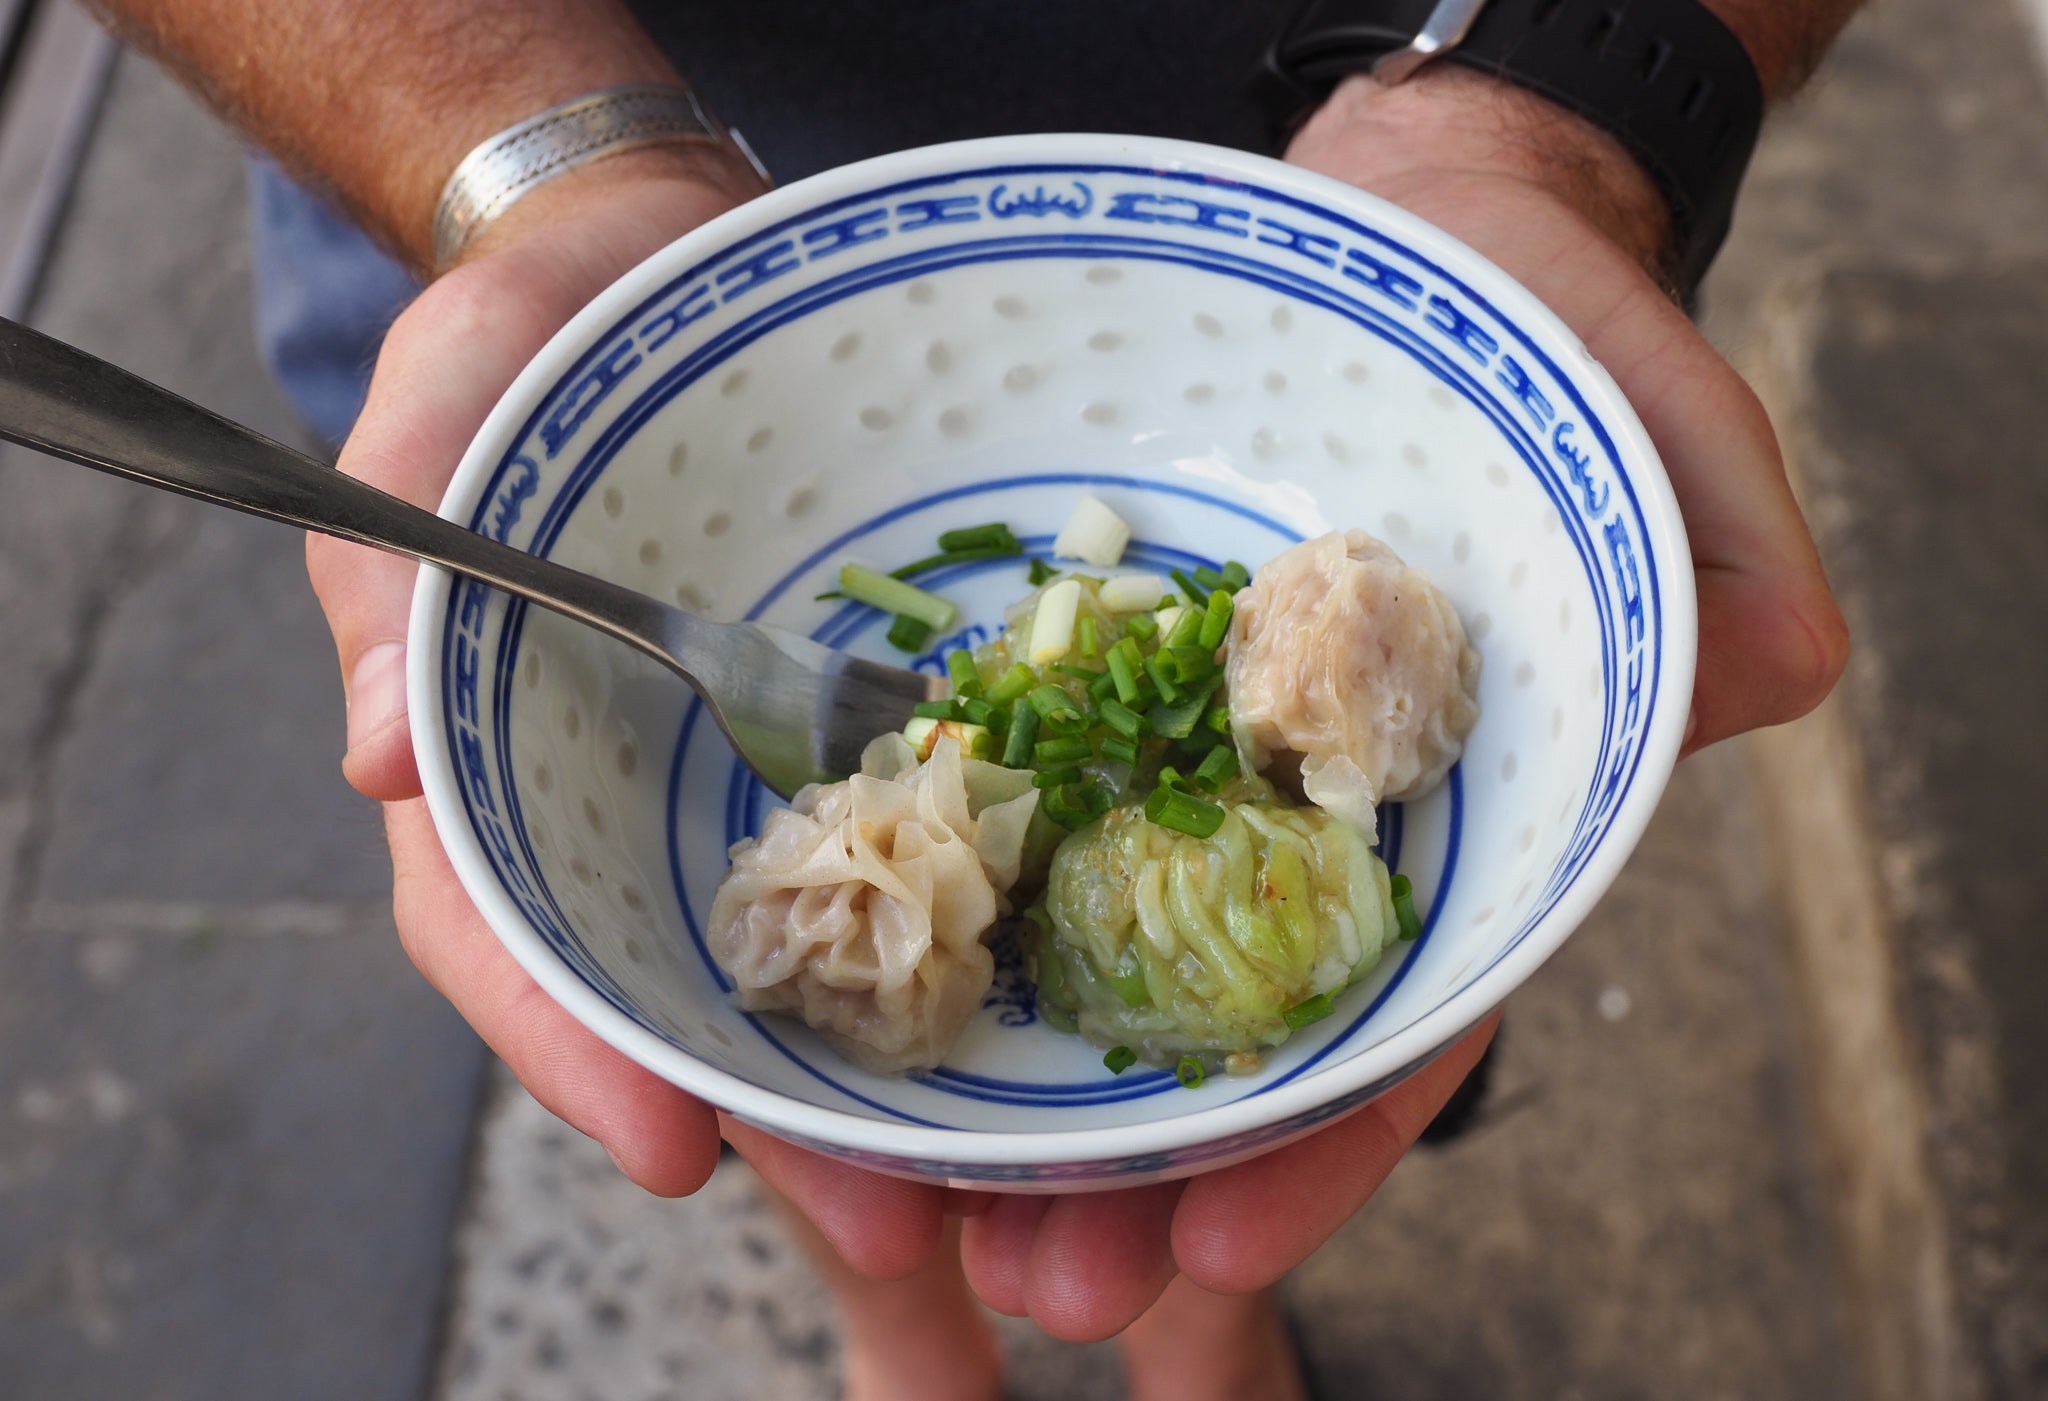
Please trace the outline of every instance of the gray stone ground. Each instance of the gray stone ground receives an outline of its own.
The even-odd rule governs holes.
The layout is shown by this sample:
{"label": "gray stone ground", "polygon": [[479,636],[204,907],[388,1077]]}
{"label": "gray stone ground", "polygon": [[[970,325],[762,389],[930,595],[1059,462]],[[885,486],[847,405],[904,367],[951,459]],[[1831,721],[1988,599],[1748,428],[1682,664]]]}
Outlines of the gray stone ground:
{"label": "gray stone ground", "polygon": [[[834,1334],[828,1309],[741,1167],[683,1203],[646,1199],[486,1059],[405,965],[382,912],[385,872],[374,813],[340,785],[332,660],[289,533],[0,452],[0,1397],[436,1398],[437,1401],[831,1397]],[[1871,1335],[1929,1325],[1917,1304],[1889,1314],[1842,1170],[1846,1116],[1831,1114],[1828,1048],[1806,948],[1811,902],[1780,899],[1782,770],[1729,745],[1688,763],[1611,899],[1513,1003],[1500,1079],[1482,1127],[1447,1149],[1419,1154],[1289,1285],[1287,1297],[1334,1395],[1425,1399],[2044,1395],[2032,1311],[2040,1256],[2036,1097],[1996,1092],[1930,1125],[1926,1191],[1957,1215],[1930,1227],[1933,1253],[1953,1252],[1937,1321],[1951,1326],[1954,1366],[1873,1372]],[[1799,421],[1823,442],[1871,449],[1901,441],[1909,425],[1869,430],[1856,406],[1873,391],[1891,403],[1916,381],[1908,342],[1857,337],[1915,306],[1947,338],[1938,354],[1986,374],[1957,374],[1928,413],[1961,403],[1999,362],[1971,358],[1990,313],[1934,316],[1951,298],[2020,305],[2020,293],[1967,271],[2048,254],[2048,130],[2032,39],[2005,5],[1891,0],[1858,22],[1810,98],[1776,123],[1711,289],[1709,329],[1731,352],[1764,343],[1811,406],[1815,363],[1826,397]],[[292,431],[249,346],[240,170],[231,144],[159,75],[124,61],[37,322],[272,432]],[[2042,986],[2028,920],[2043,896],[2022,842],[1983,897],[2009,999],[1990,1042],[1945,1042],[1904,976],[1910,1041],[2021,1069],[2039,1029],[2019,1000]],[[1119,1394],[1113,1349],[1065,1347],[1004,1323],[1019,1397],[1106,1398]],[[2038,457],[2032,477],[1991,477],[2008,553],[2038,557]],[[2026,439],[2039,395],[2009,393],[1960,462]],[[1896,828],[1902,803],[1876,756],[1873,825]],[[1969,739],[1940,706],[1916,713],[1935,739]],[[1913,275],[1832,272],[1842,262],[1914,265]],[[1966,1181],[1989,1126],[1997,1170]],[[1947,439],[1899,452],[1893,481]],[[1955,650],[1890,653],[1959,668]],[[2005,818],[2008,841],[2027,828],[2023,805]]]}

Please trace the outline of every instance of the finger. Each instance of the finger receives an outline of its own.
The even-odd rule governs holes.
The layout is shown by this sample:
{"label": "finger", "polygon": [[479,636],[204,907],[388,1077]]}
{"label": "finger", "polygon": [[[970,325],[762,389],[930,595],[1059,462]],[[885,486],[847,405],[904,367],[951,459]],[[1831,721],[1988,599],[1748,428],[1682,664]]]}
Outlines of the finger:
{"label": "finger", "polygon": [[1700,649],[1690,747],[1697,748],[1752,728],[1787,722],[1809,711],[1831,690],[1847,662],[1848,633],[1788,481],[1774,433],[1757,397],[1673,306],[1646,297],[1595,328],[1587,346],[1615,375],[1659,450],[1686,518],[1698,593]]}
{"label": "finger", "polygon": [[1050,1197],[997,1194],[986,1211],[962,1223],[961,1252],[962,1268],[972,1288],[988,1307],[1008,1316],[1023,1317],[1028,1313],[1026,1289],[1033,1235],[1052,1203]]}
{"label": "finger", "polygon": [[1153,1304],[1176,1274],[1170,1236],[1176,1206],[1187,1184],[1176,1181],[1120,1190],[1055,1198],[1039,1224],[1031,1245],[1024,1294],[1030,1316],[1048,1335],[1066,1341],[1096,1341],[1116,1335]]}
{"label": "finger", "polygon": [[962,1219],[981,1215],[991,1207],[996,1199],[996,1193],[947,1188],[943,1200],[943,1210],[947,1216]]}
{"label": "finger", "polygon": [[387,831],[394,855],[394,906],[407,951],[420,971],[453,1005],[545,1108],[604,1146],[627,1177],[657,1196],[681,1196],[701,1188],[716,1165],[719,1136],[711,1108],[608,1046],[555,1003],[511,957],[470,903],[434,834],[423,799],[386,806]]}
{"label": "finger", "polygon": [[942,1194],[937,1187],[891,1177],[837,1161],[783,1141],[723,1114],[720,1121],[724,1136],[766,1182],[805,1215],[853,1270],[877,1280],[902,1279],[928,1262],[943,1233]]}
{"label": "finger", "polygon": [[1499,1023],[1497,1012],[1421,1071],[1356,1112],[1305,1139],[1249,1161],[1189,1181],[1172,1223],[1172,1249],[1179,1269],[1201,1288],[1218,1293],[1241,1293],[1268,1287],[1306,1258],[1361,1207],[1377,1189],[1479,1059]]}

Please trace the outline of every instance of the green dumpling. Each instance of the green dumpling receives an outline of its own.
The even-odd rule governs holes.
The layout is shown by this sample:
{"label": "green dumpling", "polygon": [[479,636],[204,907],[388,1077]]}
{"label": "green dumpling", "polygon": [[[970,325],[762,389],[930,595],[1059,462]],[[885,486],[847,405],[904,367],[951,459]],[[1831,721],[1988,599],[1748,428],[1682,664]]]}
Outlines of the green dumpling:
{"label": "green dumpling", "polygon": [[1041,1015],[1105,1047],[1125,1045],[1152,1064],[1169,1065],[1188,1053],[1211,1061],[1279,1045],[1290,1035],[1287,1013],[1320,995],[1332,996],[1374,969],[1398,933],[1387,870],[1358,829],[1317,809],[1285,806],[1262,783],[1254,800],[1225,801],[1226,817],[1211,837],[1194,837],[1154,823],[1137,807],[1120,808],[1063,840],[1053,858],[1045,897],[1031,914]]}

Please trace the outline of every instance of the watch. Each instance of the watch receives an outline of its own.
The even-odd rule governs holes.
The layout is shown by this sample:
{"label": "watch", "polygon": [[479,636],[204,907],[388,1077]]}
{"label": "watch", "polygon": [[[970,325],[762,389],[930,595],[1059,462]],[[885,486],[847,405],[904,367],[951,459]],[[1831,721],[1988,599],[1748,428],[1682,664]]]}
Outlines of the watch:
{"label": "watch", "polygon": [[1610,133],[1646,167],[1671,207],[1675,240],[1674,272],[1688,300],[1727,236],[1740,185],[1761,128],[1765,97],[1756,67],[1739,39],[1701,0],[1306,0],[1265,53],[1251,89],[1282,135],[1291,131],[1345,76],[1363,71],[1395,84],[1429,61],[1447,59],[1495,75],[1566,107]]}

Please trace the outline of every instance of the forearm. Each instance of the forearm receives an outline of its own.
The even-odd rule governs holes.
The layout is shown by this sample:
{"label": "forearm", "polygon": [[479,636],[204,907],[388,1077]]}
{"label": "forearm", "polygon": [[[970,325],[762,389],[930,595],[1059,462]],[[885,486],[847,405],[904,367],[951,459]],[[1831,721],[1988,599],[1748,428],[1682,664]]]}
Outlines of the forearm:
{"label": "forearm", "polygon": [[[424,0],[355,4],[342,0],[90,0],[125,39],[164,62],[222,114],[299,176],[328,190],[377,238],[416,266],[427,266],[434,207],[444,180],[468,151],[493,133],[561,100],[616,83],[678,81],[676,72],[616,0]],[[655,158],[688,161],[686,152]]]}

